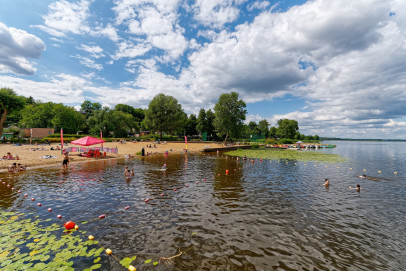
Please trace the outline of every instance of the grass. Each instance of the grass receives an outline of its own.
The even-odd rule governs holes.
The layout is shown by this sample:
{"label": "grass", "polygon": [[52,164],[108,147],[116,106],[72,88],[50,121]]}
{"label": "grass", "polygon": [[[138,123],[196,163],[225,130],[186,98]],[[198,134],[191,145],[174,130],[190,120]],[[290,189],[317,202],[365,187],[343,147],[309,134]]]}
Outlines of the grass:
{"label": "grass", "polygon": [[311,151],[302,151],[283,149],[263,149],[255,150],[243,149],[239,149],[235,151],[226,152],[227,155],[233,156],[244,157],[245,154],[248,158],[265,159],[274,160],[285,159],[301,161],[306,162],[310,162],[337,163],[344,162],[348,159],[336,154],[328,154],[319,152]]}

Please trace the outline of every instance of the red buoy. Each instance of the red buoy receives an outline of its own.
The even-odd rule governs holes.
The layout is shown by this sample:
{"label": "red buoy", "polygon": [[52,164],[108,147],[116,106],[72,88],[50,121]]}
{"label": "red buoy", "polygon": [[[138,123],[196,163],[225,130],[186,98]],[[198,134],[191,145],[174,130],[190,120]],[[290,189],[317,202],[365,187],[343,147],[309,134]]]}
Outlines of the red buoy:
{"label": "red buoy", "polygon": [[64,225],[67,230],[70,230],[75,228],[75,223],[71,221],[67,221],[69,222],[65,222]]}
{"label": "red buoy", "polygon": [[105,215],[101,215],[100,214],[99,219],[101,219],[105,218]]}

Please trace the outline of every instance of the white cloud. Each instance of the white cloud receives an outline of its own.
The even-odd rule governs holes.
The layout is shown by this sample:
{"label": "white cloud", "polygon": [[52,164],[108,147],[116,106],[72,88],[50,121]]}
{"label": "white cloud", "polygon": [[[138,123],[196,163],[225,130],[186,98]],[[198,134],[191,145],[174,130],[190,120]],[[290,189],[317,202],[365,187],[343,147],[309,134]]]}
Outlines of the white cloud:
{"label": "white cloud", "polygon": [[89,15],[89,5],[94,0],[83,0],[74,3],[70,3],[64,0],[60,0],[52,3],[48,6],[49,10],[48,14],[43,17],[45,25],[37,25],[35,26],[52,35],[60,37],[65,35],[67,33],[80,34],[85,33],[90,31],[90,28],[86,24],[86,20]]}
{"label": "white cloud", "polygon": [[193,5],[195,19],[201,23],[206,26],[210,26],[215,28],[219,28],[226,24],[234,21],[238,18],[239,14],[239,9],[233,5],[239,4],[246,1],[224,0],[197,0],[194,6]]}
{"label": "white cloud", "polygon": [[121,58],[133,58],[141,56],[148,52],[151,48],[151,46],[147,44],[142,43],[136,44],[124,42],[120,42],[118,46],[118,50],[112,57],[113,60],[117,60]]}
{"label": "white cloud", "polygon": [[247,8],[250,12],[251,11],[255,9],[264,10],[269,6],[270,6],[270,2],[266,1],[255,1],[255,2],[247,6]]}
{"label": "white cloud", "polygon": [[31,75],[35,73],[36,69],[28,59],[29,58],[39,58],[46,47],[43,41],[37,37],[22,30],[11,27],[8,27],[4,24],[0,22],[0,72],[5,73],[9,72],[24,75]]}
{"label": "white cloud", "polygon": [[83,44],[77,49],[79,49],[88,52],[93,58],[97,58],[104,57],[103,50],[100,46],[90,46]]}
{"label": "white cloud", "polygon": [[80,63],[85,66],[89,68],[98,70],[99,71],[103,69],[103,66],[101,64],[97,63],[93,60],[89,58],[78,55],[74,55],[76,56],[71,56],[71,57],[79,59]]}

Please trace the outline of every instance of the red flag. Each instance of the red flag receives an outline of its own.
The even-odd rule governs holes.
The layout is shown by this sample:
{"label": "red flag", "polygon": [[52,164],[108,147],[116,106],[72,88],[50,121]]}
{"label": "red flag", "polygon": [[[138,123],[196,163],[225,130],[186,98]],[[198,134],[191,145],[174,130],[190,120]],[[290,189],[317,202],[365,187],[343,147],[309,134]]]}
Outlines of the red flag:
{"label": "red flag", "polygon": [[186,150],[187,148],[187,137],[185,135],[185,140]]}
{"label": "red flag", "polygon": [[61,128],[61,133],[60,131],[61,139],[61,149],[63,149],[63,128]]}

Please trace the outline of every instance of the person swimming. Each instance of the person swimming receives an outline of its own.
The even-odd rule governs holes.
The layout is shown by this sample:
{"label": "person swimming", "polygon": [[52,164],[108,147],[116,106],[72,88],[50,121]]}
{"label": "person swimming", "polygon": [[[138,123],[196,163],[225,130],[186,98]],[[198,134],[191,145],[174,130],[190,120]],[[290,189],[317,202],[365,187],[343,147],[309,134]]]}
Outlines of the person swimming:
{"label": "person swimming", "polygon": [[328,188],[330,183],[328,177],[326,180],[325,178],[325,183],[323,185],[327,188]]}
{"label": "person swimming", "polygon": [[360,178],[367,178],[367,176],[365,174],[363,175],[357,176]]}
{"label": "person swimming", "polygon": [[351,186],[348,188],[353,189],[354,189],[358,192],[361,192],[359,191],[363,188],[360,187],[360,184],[357,184],[356,187],[351,187]]}
{"label": "person swimming", "polygon": [[165,162],[161,169],[164,170],[168,169],[167,168],[166,164]]}

